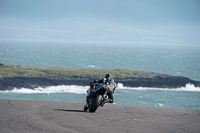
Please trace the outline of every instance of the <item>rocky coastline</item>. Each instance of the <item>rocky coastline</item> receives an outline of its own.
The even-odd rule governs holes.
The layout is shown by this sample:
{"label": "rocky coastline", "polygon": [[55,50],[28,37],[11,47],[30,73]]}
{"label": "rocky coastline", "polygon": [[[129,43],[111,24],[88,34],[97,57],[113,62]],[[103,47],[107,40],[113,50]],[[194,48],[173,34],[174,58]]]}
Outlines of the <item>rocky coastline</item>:
{"label": "rocky coastline", "polygon": [[[44,87],[62,85],[71,85],[88,86],[90,81],[92,81],[103,77],[103,75],[79,75],[69,76],[58,74],[50,74],[43,76],[45,75],[37,76],[37,77],[29,75],[30,76],[24,76],[4,77],[0,77],[0,90],[11,90],[15,88],[31,88],[31,89],[39,87]],[[200,81],[195,81],[190,79],[186,77],[176,76],[171,76],[166,74],[162,74],[150,72],[151,73],[146,74],[136,73],[131,73],[128,75],[121,75],[117,77],[114,78],[117,84],[118,83],[122,83],[124,86],[129,87],[145,87],[166,88],[174,88],[183,87],[187,84],[189,83],[193,84],[197,87],[198,86],[199,88],[200,84]]]}

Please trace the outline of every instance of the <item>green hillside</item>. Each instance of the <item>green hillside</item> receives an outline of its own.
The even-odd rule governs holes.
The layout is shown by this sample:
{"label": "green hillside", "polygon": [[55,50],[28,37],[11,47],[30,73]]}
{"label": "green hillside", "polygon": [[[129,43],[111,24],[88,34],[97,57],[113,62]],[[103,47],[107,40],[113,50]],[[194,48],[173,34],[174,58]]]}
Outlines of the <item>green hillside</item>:
{"label": "green hillside", "polygon": [[122,69],[109,70],[99,69],[82,69],[66,68],[62,68],[44,67],[37,67],[13,65],[5,65],[1,64],[0,67],[0,77],[5,77],[22,76],[32,76],[36,77],[45,76],[51,74],[70,76],[79,75],[105,75],[106,73],[110,73],[115,77],[117,77],[121,75],[127,76],[134,73],[138,73],[142,74],[145,73],[147,74],[148,72],[135,71]]}

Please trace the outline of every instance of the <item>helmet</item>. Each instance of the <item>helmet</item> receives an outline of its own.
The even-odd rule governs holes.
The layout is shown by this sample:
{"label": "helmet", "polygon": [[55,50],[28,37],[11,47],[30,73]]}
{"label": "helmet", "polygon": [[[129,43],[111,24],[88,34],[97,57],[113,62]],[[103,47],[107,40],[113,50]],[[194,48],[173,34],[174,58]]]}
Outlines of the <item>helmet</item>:
{"label": "helmet", "polygon": [[105,78],[109,81],[111,81],[113,78],[111,74],[109,73],[105,75]]}

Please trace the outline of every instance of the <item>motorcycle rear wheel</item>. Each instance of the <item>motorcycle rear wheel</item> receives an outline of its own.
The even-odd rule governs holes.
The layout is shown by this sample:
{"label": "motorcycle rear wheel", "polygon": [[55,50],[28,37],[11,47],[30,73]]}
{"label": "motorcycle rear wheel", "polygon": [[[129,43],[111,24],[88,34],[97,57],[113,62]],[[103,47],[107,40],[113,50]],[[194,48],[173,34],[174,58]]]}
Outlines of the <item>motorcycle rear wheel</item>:
{"label": "motorcycle rear wheel", "polygon": [[102,100],[102,95],[97,94],[95,99],[90,108],[89,109],[90,112],[95,112],[100,105]]}

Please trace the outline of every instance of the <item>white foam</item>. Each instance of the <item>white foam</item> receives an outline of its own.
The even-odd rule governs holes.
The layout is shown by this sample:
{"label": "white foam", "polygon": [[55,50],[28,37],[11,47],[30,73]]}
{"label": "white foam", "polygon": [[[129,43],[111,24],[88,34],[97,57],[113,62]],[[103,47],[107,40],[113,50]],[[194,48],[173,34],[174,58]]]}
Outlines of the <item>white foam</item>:
{"label": "white foam", "polygon": [[164,105],[160,103],[157,103],[153,106],[158,107],[163,107]]}
{"label": "white foam", "polygon": [[[52,86],[45,88],[40,87],[32,89],[24,88],[19,89],[15,88],[12,90],[3,91],[6,92],[21,93],[33,94],[31,93],[71,93],[82,94],[86,94],[86,92],[89,87],[90,86],[81,86],[71,85],[67,86],[65,85],[61,85],[59,86]],[[2,90],[1,92],[3,92]]]}
{"label": "white foam", "polygon": [[[88,91],[89,86],[85,86],[69,85],[62,85],[58,86],[52,86],[44,88],[40,87],[32,89],[24,88],[19,89],[15,88],[12,90],[0,91],[2,93],[6,93],[10,92],[17,93],[25,93],[29,94],[36,93],[48,93],[46,94],[53,93],[71,93],[82,94],[86,94],[87,89]],[[172,91],[199,91],[200,93],[200,87],[196,87],[192,84],[186,84],[186,86],[184,87],[174,89],[160,88],[142,87],[124,87],[122,83],[118,83],[117,85],[117,89],[123,90],[144,90],[142,91],[149,90],[155,90]],[[142,98],[141,96],[140,98]]]}
{"label": "white foam", "polygon": [[94,65],[88,65],[88,67],[94,68],[96,66]]}
{"label": "white foam", "polygon": [[122,89],[137,90],[156,90],[171,91],[200,91],[200,87],[196,87],[192,84],[189,83],[184,86],[186,87],[174,88],[176,89],[164,88],[160,88],[146,87],[124,87],[122,83],[118,83],[117,86],[118,89]]}
{"label": "white foam", "polygon": [[184,86],[186,87],[177,88],[178,90],[183,91],[200,91],[200,87],[196,87],[192,84],[189,83]]}

